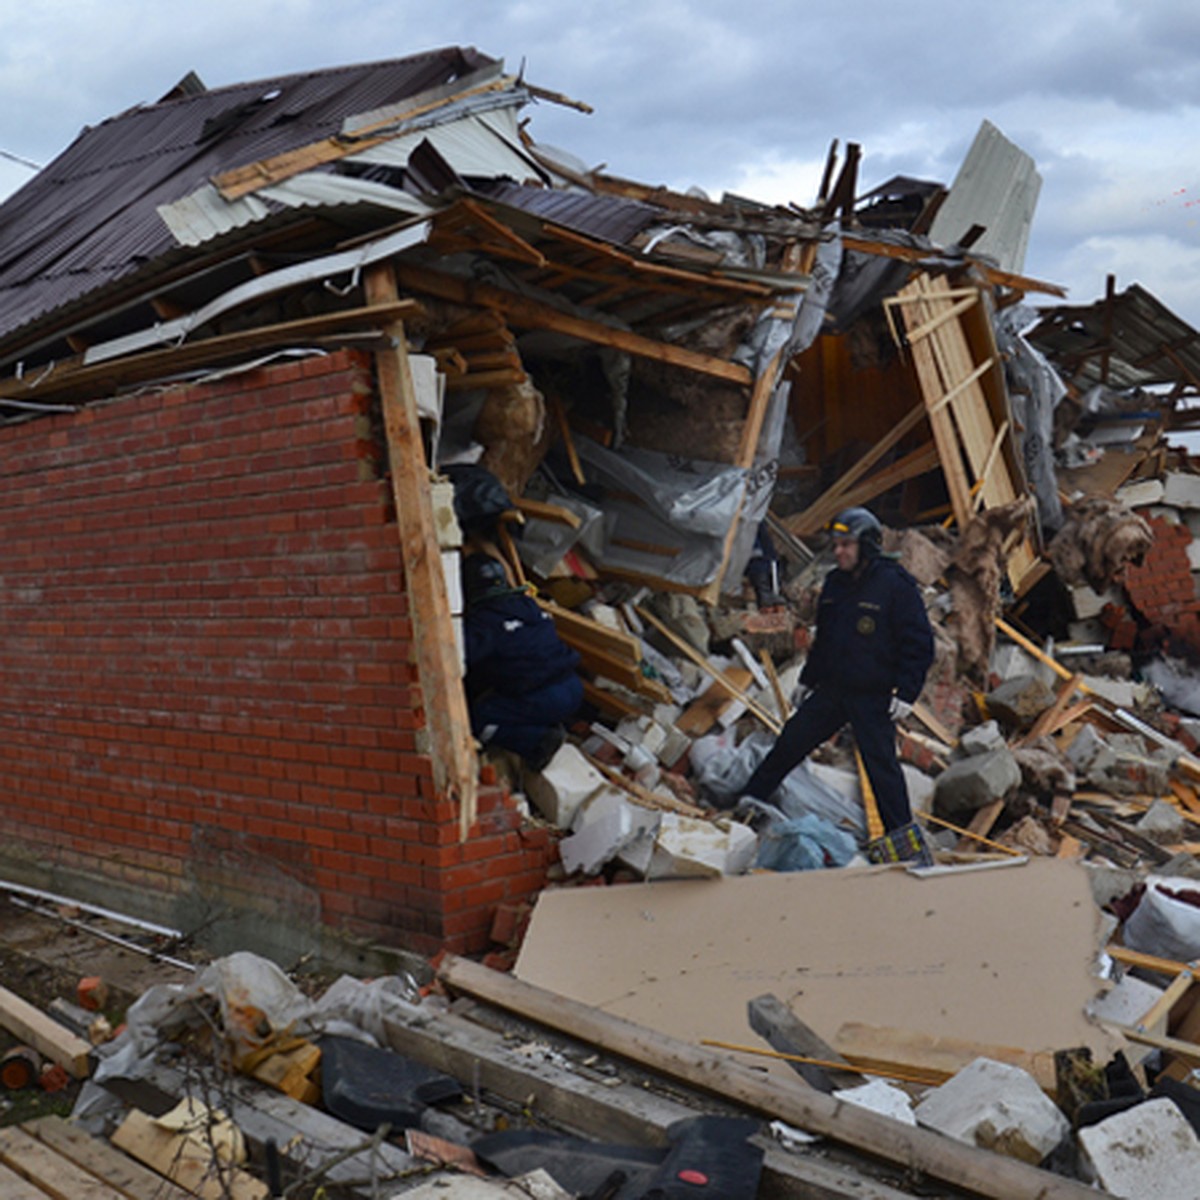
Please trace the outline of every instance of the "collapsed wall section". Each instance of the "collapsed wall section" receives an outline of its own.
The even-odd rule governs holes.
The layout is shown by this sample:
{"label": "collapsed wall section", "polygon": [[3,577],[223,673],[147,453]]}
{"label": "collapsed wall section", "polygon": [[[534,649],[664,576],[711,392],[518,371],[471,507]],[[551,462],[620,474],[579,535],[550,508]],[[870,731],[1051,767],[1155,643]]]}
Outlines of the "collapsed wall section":
{"label": "collapsed wall section", "polygon": [[341,353],[112,401],[0,429],[1,609],[0,778],[0,877],[111,906],[281,957],[322,947],[330,932],[421,950],[481,948],[497,902],[524,897],[543,883],[547,840],[524,830],[504,795],[485,796],[468,840],[460,842],[455,805],[434,794],[399,541],[382,459],[369,357]]}

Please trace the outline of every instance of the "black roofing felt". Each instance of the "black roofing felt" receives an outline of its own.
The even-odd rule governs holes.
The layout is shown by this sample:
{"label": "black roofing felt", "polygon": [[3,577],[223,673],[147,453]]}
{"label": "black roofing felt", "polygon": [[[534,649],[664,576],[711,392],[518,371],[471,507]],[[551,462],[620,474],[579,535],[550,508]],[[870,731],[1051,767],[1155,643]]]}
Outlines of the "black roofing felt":
{"label": "black roofing felt", "polygon": [[284,76],[195,93],[171,93],[171,99],[129,110],[83,131],[59,157],[0,206],[0,344],[30,322],[130,273],[175,248],[174,240],[156,209],[192,193],[214,175],[317,141],[339,131],[345,118],[375,110],[497,63],[471,48],[449,47],[399,59]]}

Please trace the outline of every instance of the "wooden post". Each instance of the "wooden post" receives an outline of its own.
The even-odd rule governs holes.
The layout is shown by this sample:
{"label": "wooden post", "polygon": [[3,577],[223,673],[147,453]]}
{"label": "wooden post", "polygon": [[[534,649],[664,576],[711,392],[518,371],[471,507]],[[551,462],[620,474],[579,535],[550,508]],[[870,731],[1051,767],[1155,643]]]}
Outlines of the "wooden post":
{"label": "wooden post", "polygon": [[755,1111],[787,1122],[960,1187],[971,1194],[1003,1200],[1095,1200],[1096,1190],[1008,1157],[954,1141],[931,1131],[912,1127],[817,1092],[801,1083],[764,1075],[722,1054],[715,1054],[582,1003],[454,956],[445,959],[437,974],[446,985],[499,1006]]}
{"label": "wooden post", "polygon": [[[396,511],[419,676],[430,743],[429,749],[436,792],[458,803],[460,838],[465,839],[477,813],[478,769],[457,648],[450,616],[450,606],[434,524],[429,484],[429,468],[424,455],[403,322],[397,320],[385,328],[392,344],[376,355]],[[369,302],[380,304],[397,300],[398,291],[393,268],[387,263],[370,267],[365,280]]]}

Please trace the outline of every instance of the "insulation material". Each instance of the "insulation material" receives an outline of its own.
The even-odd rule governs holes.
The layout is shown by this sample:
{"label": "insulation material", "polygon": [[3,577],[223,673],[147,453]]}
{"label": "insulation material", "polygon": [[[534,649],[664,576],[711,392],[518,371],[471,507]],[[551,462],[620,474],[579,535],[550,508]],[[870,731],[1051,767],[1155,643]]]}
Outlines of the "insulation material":
{"label": "insulation material", "polygon": [[475,421],[474,438],[486,447],[480,463],[495,474],[512,496],[520,496],[544,455],[551,439],[543,394],[526,378],[520,383],[489,391]]}
{"label": "insulation material", "polygon": [[959,653],[959,671],[981,680],[986,676],[995,638],[995,618],[1000,613],[1000,587],[1006,571],[1004,550],[1009,539],[1027,526],[1033,503],[1026,498],[979,514],[964,528],[954,555],[949,579],[953,610],[947,623],[957,642]]}
{"label": "insulation material", "polygon": [[[551,891],[540,896],[515,969],[518,978],[695,1044],[706,1038],[745,1044],[747,1001],[768,991],[779,996],[819,1035],[832,1044],[841,1025],[853,1021],[1024,1049],[1033,1052],[1085,1045],[1106,1062],[1119,1043],[1082,1014],[1099,987],[1091,972],[1101,922],[1084,867],[1052,858],[982,870],[938,872],[922,877],[886,869],[850,869]],[[789,1077],[790,1068],[777,1062],[769,1068]]]}
{"label": "insulation material", "polygon": [[1153,544],[1154,536],[1148,523],[1123,505],[1106,497],[1092,496],[1079,500],[1069,508],[1065,524],[1049,545],[1047,552],[1057,574],[1063,582],[1072,585],[1086,584],[1102,594],[1128,563],[1140,561]]}

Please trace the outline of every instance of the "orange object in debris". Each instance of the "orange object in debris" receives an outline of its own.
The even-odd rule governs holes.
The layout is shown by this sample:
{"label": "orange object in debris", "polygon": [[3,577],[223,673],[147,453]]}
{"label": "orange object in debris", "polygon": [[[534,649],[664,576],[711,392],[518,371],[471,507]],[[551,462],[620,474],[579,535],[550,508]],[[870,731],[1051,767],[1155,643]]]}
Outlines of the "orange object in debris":
{"label": "orange object in debris", "polygon": [[98,976],[82,977],[77,986],[77,999],[80,1006],[90,1011],[98,1011],[104,1007],[107,1002],[108,996],[107,984]]}
{"label": "orange object in debris", "polygon": [[46,1093],[55,1093],[63,1090],[70,1085],[71,1079],[63,1067],[58,1064],[48,1064],[42,1069],[39,1079],[40,1086]]}
{"label": "orange object in debris", "polygon": [[41,1062],[36,1052],[28,1046],[18,1046],[6,1052],[0,1060],[0,1085],[9,1090],[18,1090],[30,1087],[40,1078]]}

